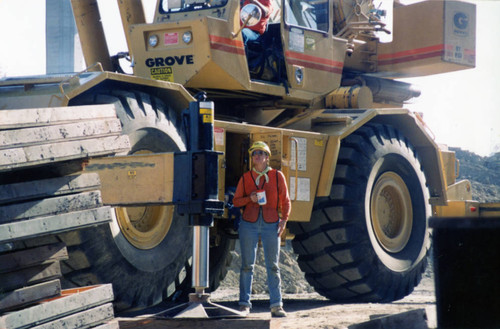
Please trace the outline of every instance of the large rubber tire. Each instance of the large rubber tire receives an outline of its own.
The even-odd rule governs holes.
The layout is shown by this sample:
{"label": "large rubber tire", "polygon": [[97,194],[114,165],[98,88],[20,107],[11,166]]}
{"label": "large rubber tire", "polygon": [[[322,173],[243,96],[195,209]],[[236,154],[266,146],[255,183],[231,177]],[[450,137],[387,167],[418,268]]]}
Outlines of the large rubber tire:
{"label": "large rubber tire", "polygon": [[[101,283],[112,283],[115,297],[115,308],[119,310],[141,308],[154,305],[173,295],[186,277],[186,265],[191,253],[191,231],[187,224],[187,219],[178,215],[173,207],[159,206],[116,208],[114,221],[108,225],[102,225],[95,228],[78,231],[70,236],[61,236],[63,240],[69,244],[69,259],[64,265],[64,286],[82,286]],[[180,122],[175,112],[159,99],[142,92],[119,90],[100,90],[74,98],[69,105],[115,104],[117,114],[122,124],[123,133],[128,135],[131,143],[131,153],[150,153],[179,151],[186,150]],[[134,238],[140,239],[135,243]]]}
{"label": "large rubber tire", "polygon": [[[150,206],[139,207],[116,208],[114,221],[109,225],[102,225],[95,228],[83,230],[60,236],[69,246],[69,260],[63,264],[64,272],[64,286],[84,286],[101,283],[112,283],[115,297],[115,309],[120,310],[128,310],[148,307],[167,299],[172,299],[185,294],[191,287],[192,228],[188,227],[188,219],[184,216],[179,216],[173,207]],[[118,116],[122,123],[124,133],[128,135],[132,146],[131,153],[150,153],[180,151],[185,150],[184,134],[178,116],[161,100],[144,92],[119,90],[101,90],[72,99],[70,105],[107,104],[115,104]],[[230,251],[234,249],[234,242],[222,236],[210,249],[210,266],[211,289],[215,290],[226,273],[231,256]]]}
{"label": "large rubber tire", "polygon": [[420,280],[427,263],[427,255],[430,245],[430,234],[427,223],[430,214],[429,195],[421,165],[413,147],[401,133],[389,125],[370,124],[360,128],[342,141],[330,197],[316,199],[310,223],[289,223],[295,237],[292,243],[295,252],[299,254],[298,262],[308,282],[322,295],[336,302],[388,302],[400,299],[411,293]]}

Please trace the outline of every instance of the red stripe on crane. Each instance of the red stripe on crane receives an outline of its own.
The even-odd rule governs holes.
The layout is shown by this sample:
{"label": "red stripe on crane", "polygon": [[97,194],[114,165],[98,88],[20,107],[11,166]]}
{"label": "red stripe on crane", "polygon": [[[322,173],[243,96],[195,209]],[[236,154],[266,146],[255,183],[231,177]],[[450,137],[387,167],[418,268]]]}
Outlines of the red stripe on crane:
{"label": "red stripe on crane", "polygon": [[378,56],[378,64],[379,66],[396,64],[413,61],[425,59],[435,57],[443,56],[445,48],[444,44],[437,45],[426,47],[413,49],[409,50],[386,54],[382,54]]}

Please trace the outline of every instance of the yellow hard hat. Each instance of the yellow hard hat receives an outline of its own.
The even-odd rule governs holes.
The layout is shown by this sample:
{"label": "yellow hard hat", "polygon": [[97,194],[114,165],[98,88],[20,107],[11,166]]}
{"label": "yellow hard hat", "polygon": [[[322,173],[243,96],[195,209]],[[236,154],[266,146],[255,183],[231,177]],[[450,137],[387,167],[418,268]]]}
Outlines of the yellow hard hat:
{"label": "yellow hard hat", "polygon": [[255,150],[260,150],[264,151],[270,156],[271,156],[271,152],[269,147],[265,142],[261,141],[255,141],[249,149],[250,156]]}

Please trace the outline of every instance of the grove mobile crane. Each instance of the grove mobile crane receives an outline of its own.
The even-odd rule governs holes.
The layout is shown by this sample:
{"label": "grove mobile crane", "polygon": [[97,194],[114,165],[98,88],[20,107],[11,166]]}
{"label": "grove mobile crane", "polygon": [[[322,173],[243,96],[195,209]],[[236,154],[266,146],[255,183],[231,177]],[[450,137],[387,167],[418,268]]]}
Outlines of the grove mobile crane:
{"label": "grove mobile crane", "polygon": [[[116,308],[123,309],[150,306],[189,290],[192,268],[190,224],[204,228],[198,232],[209,246],[209,281],[193,286],[217,289],[226,272],[236,240],[228,233],[236,216],[229,209],[231,196],[240,176],[249,168],[248,146],[259,139],[268,143],[272,149],[271,166],[285,172],[293,206],[286,235],[291,241],[307,281],[321,294],[336,302],[386,302],[407,296],[421,279],[430,245],[428,216],[462,214],[469,212],[470,183],[457,180],[455,154],[435,142],[419,115],[401,107],[406,101],[419,95],[410,85],[393,79],[442,73],[475,67],[475,5],[456,1],[426,1],[409,5],[393,2],[392,42],[381,43],[378,36],[387,30],[381,10],[375,0],[274,0],[274,10],[267,30],[258,41],[244,46],[241,34],[240,2],[235,0],[158,0],[152,24],[146,22],[140,0],[118,0],[118,4],[134,74],[124,74],[117,63],[117,56],[109,56],[96,0],[72,0],[74,14],[88,70],[68,76],[37,76],[0,80],[0,109],[81,106],[113,104],[132,148],[128,155],[91,159],[84,170],[99,172],[103,202],[115,207],[112,223],[60,236],[70,247],[70,263],[65,269],[64,282],[74,285],[113,282]],[[242,10],[247,25],[260,14],[251,6]],[[194,108],[194,121],[189,121],[183,109]],[[197,115],[202,128],[193,130]],[[182,214],[194,214],[190,221]]]}

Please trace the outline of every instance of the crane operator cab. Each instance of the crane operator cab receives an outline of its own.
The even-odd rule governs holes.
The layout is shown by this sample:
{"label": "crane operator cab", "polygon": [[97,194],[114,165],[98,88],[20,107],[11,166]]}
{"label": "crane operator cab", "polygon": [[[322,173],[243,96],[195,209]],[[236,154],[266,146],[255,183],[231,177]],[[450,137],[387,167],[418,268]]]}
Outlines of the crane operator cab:
{"label": "crane operator cab", "polygon": [[[131,52],[134,59],[134,75],[160,80],[181,83],[185,88],[236,90],[257,90],[264,94],[287,95],[294,90],[300,91],[302,97],[310,99],[329,93],[340,85],[348,41],[345,35],[346,28],[336,23],[339,9],[344,17],[340,22],[352,20],[350,1],[341,2],[346,8],[335,7],[333,0],[271,0],[273,9],[269,18],[267,27],[257,40],[243,44],[242,29],[255,20],[256,5],[246,2],[243,8],[238,0],[159,0],[153,24],[136,24],[128,28]],[[363,0],[359,12],[368,12],[369,0]]]}
{"label": "crane operator cab", "polygon": [[265,29],[263,33],[259,35],[259,32],[252,32],[259,36],[254,40],[245,41],[244,29],[242,31],[249,70],[251,79],[286,83],[286,69],[284,63],[283,51],[281,39],[280,26],[280,6],[270,1],[271,11],[267,19],[258,5],[251,3],[245,4],[245,1],[241,1],[241,7],[240,16],[242,28],[250,30],[262,24],[261,22],[265,22]]}
{"label": "crane operator cab", "polygon": [[[284,40],[288,45],[288,49],[292,49],[295,47],[303,48],[300,44],[300,37],[297,39],[294,34],[282,34],[281,27],[286,26],[290,32],[293,26],[297,27],[299,31],[304,28],[313,31],[317,31],[325,37],[328,33],[329,26],[328,21],[329,15],[328,4],[328,0],[312,1],[288,0],[283,1],[285,10],[283,15],[281,15],[281,9],[282,1],[271,1],[273,9],[264,33],[259,36],[257,40],[245,43],[245,50],[249,67],[250,75],[252,79],[283,83],[286,85],[287,79],[287,73],[285,57],[286,55],[283,50],[282,36],[292,36],[293,39]],[[257,5],[251,3],[244,5],[245,1],[242,1],[242,8],[240,13],[240,17],[243,27],[250,27],[257,24],[262,19],[263,13]],[[280,24],[283,18],[284,24]],[[294,43],[296,40],[298,44]]]}

